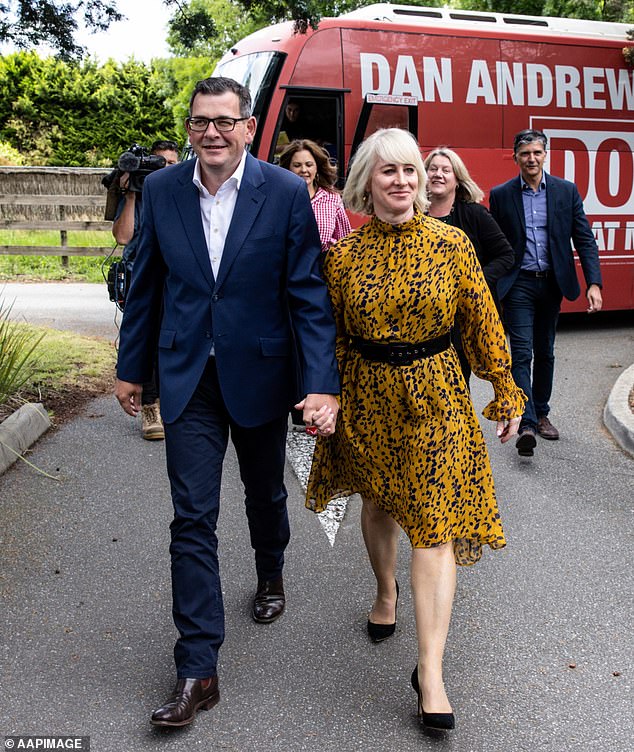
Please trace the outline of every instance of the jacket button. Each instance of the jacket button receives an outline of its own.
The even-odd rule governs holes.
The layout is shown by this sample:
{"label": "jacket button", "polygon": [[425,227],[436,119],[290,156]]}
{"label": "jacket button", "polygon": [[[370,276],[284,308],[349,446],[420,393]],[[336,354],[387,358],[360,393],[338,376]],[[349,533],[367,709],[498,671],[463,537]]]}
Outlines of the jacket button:
{"label": "jacket button", "polygon": [[205,337],[208,339],[211,339],[212,337],[212,333],[210,331],[206,331],[205,333]]}

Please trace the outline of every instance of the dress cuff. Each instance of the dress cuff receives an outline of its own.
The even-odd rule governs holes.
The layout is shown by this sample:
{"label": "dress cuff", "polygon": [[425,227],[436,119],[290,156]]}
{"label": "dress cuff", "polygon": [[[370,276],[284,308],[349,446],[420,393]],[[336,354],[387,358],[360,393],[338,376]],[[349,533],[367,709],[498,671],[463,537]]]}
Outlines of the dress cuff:
{"label": "dress cuff", "polygon": [[495,397],[484,409],[482,414],[489,420],[496,421],[510,420],[512,418],[519,417],[523,414],[525,405],[527,401],[526,395],[521,388],[517,387],[509,372],[507,375],[495,379],[492,383],[494,389]]}

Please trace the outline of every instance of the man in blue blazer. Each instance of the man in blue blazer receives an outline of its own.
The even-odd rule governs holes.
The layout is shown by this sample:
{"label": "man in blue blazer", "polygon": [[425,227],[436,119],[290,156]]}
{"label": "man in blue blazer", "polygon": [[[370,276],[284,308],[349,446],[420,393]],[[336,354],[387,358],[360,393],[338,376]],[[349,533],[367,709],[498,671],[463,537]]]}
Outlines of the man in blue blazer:
{"label": "man in blue blazer", "polygon": [[148,176],[144,186],[142,226],[134,274],[121,326],[116,395],[126,413],[136,415],[141,408],[141,385],[150,375],[156,346],[158,353],[162,416],[165,427],[167,466],[174,509],[171,536],[173,615],[179,634],[174,651],[178,681],[168,701],[151,716],[153,725],[175,727],[191,724],[198,709],[208,709],[218,702],[217,656],[225,634],[216,537],[222,466],[229,435],[234,444],[245,489],[245,504],[258,581],[251,614],[258,623],[272,623],[285,609],[282,569],[289,532],[284,481],[285,449],[288,409],[299,397],[304,421],[326,437],[335,430],[339,382],[334,350],[335,329],[326,288],[318,272],[320,241],[305,182],[290,172],[251,157],[244,148],[253,141],[256,127],[248,89],[229,78],[211,78],[198,82],[192,96],[186,126],[196,158]]}
{"label": "man in blue blazer", "polygon": [[524,130],[517,134],[514,141],[514,160],[519,165],[520,175],[490,190],[490,208],[493,216],[513,247],[516,261],[512,269],[498,281],[498,291],[511,346],[513,378],[526,393],[528,400],[518,433],[516,445],[520,456],[533,456],[537,433],[549,440],[557,440],[560,434],[549,418],[554,369],[554,341],[562,297],[573,300],[580,294],[571,241],[579,257],[587,287],[588,313],[598,311],[602,308],[601,279],[597,244],[584,211],[582,201],[575,185],[571,182],[546,174],[543,169],[548,139],[542,131]]}

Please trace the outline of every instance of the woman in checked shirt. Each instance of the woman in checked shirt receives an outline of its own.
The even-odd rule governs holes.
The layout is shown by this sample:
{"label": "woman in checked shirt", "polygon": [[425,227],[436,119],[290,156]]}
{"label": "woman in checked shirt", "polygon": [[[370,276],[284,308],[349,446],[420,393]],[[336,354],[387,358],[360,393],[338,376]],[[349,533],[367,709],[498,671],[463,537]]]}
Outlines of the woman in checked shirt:
{"label": "woman in checked shirt", "polygon": [[322,252],[326,252],[333,244],[348,234],[352,229],[345,211],[341,197],[335,187],[336,173],[335,167],[331,164],[328,152],[312,140],[305,139],[291,141],[280,156],[280,166],[293,172],[303,178],[306,182],[320,235]]}

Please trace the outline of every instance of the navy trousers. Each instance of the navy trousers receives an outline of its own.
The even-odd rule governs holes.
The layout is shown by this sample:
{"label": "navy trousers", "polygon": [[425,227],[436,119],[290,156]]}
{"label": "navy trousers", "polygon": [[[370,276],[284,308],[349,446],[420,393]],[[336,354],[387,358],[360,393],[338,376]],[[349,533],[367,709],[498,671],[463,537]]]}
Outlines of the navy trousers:
{"label": "navy trousers", "polygon": [[222,467],[230,433],[236,451],[245,492],[245,505],[258,580],[270,580],[281,575],[290,532],[286,505],[287,493],[284,483],[285,447],[287,416],[255,428],[243,428],[235,424],[228,415],[219,387],[214,357],[210,358],[199,385],[183,413],[175,422],[165,425],[167,467],[174,509],[170,547],[172,580],[173,616],[179,635],[174,651],[178,678],[204,678],[216,675],[218,651],[224,639],[224,613],[219,570],[216,529],[219,507]]}
{"label": "navy trousers", "polygon": [[529,427],[535,429],[539,418],[549,415],[554,373],[554,343],[562,296],[552,274],[545,277],[537,277],[529,272],[520,272],[514,284],[503,300],[503,315],[509,338],[512,358],[512,375],[517,385],[523,389],[528,399],[522,419],[520,428]]}

